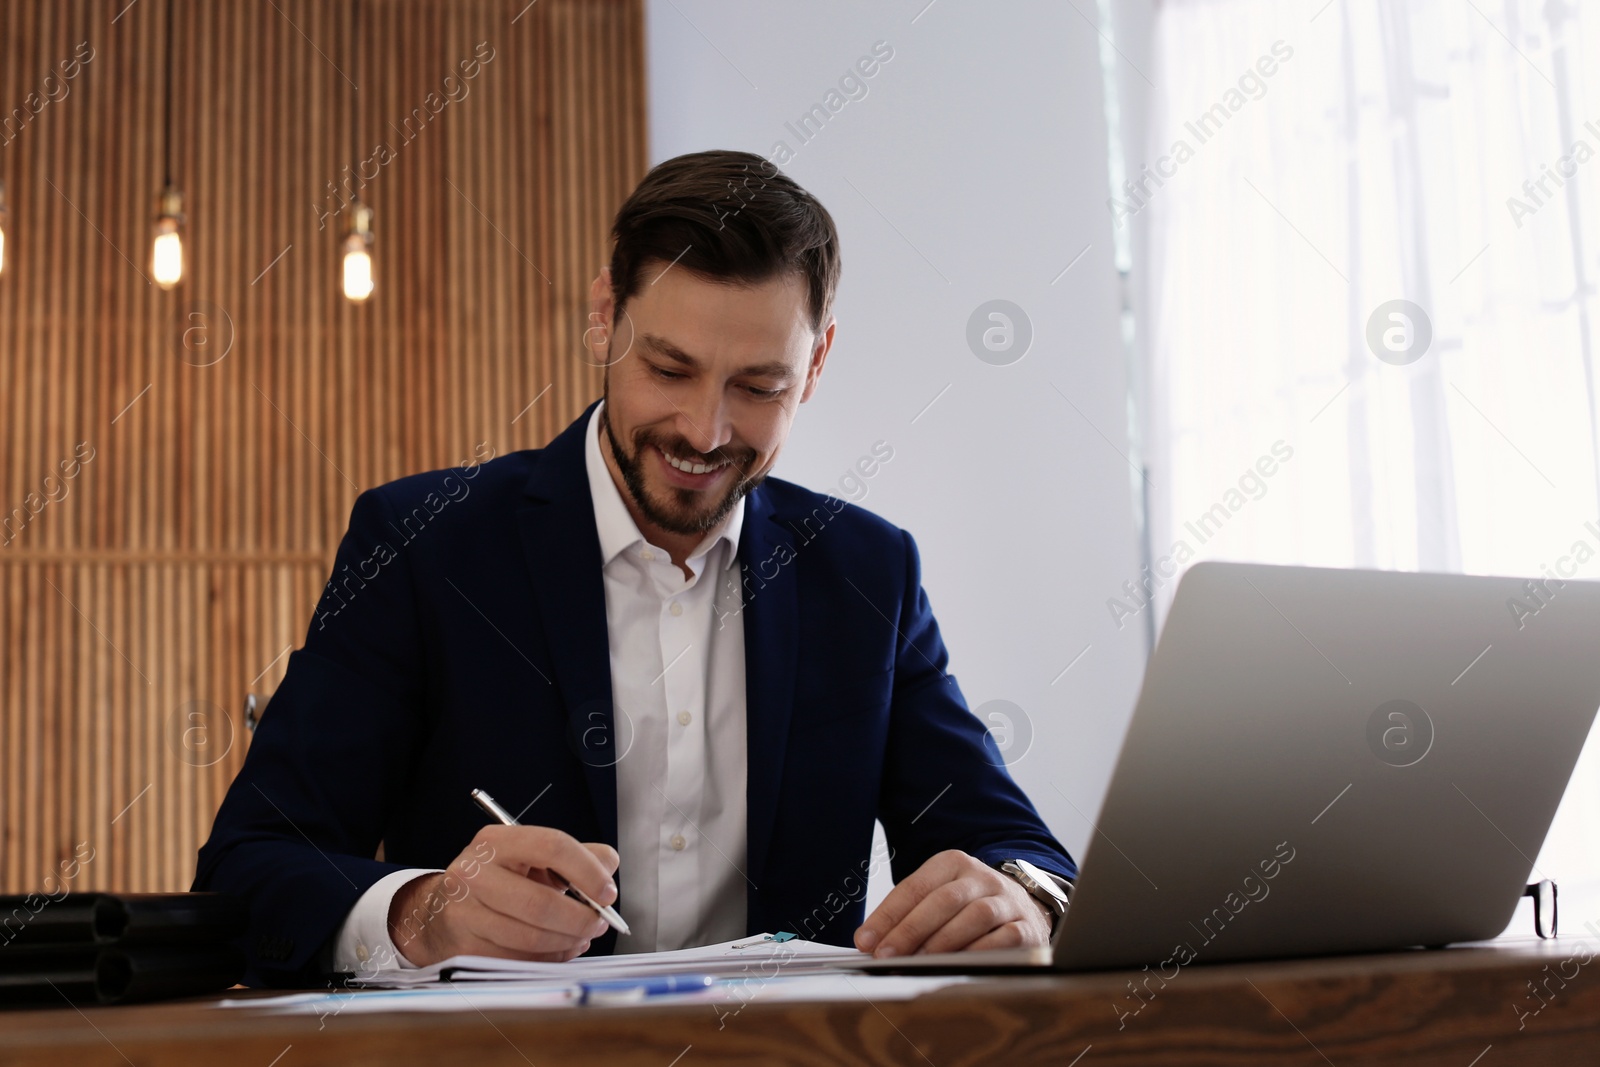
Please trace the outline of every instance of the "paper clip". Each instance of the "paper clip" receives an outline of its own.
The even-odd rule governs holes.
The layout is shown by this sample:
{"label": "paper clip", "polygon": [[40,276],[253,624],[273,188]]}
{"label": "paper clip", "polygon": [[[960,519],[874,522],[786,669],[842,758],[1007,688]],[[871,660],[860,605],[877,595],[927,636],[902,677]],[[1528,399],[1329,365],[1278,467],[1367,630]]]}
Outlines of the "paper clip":
{"label": "paper clip", "polygon": [[734,950],[758,946],[769,943],[782,943],[795,939],[797,935],[791,932],[780,931],[774,934],[767,934],[758,939],[740,944],[731,945]]}

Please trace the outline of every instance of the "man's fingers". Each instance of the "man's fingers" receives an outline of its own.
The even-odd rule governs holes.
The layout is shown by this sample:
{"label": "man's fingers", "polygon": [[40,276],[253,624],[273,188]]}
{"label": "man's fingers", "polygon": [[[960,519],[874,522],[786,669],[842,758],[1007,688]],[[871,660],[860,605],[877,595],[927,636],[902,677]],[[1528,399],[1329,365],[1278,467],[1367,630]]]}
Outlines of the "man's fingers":
{"label": "man's fingers", "polygon": [[923,890],[920,882],[914,882],[915,874],[895,886],[855,933],[854,938],[856,947],[862,952],[872,952],[880,945],[885,934],[896,927],[906,914],[920,902]]}
{"label": "man's fingers", "polygon": [[583,951],[577,946],[587,945],[590,939],[584,935],[575,936],[523,922],[487,907],[480,907],[464,916],[467,933],[497,947],[490,955],[523,958],[542,955],[558,955],[563,957]]}
{"label": "man's fingers", "polygon": [[481,870],[473,890],[475,898],[485,908],[517,922],[563,936],[574,942],[592,936],[596,925],[603,922],[594,910],[555,887],[546,885],[506,868],[490,865]]}
{"label": "man's fingers", "polygon": [[583,953],[608,927],[593,909],[565,893],[570,883],[604,905],[615,902],[618,892],[612,876],[619,862],[615,849],[603,844],[586,845],[565,833],[546,826],[484,826],[446,871],[417,878],[400,887],[390,905],[387,928],[406,959],[421,966],[455,955],[474,953],[513,958],[563,961]]}
{"label": "man's fingers", "polygon": [[964,908],[976,894],[973,883],[957,880],[939,885],[920,900],[904,918],[883,934],[874,954],[881,958],[910,955],[918,950],[931,935],[941,928]]}
{"label": "man's fingers", "polygon": [[946,922],[927,937],[920,948],[929,953],[961,951],[971,946],[991,932],[1017,918],[1013,904],[1004,897],[988,895],[971,900]]}
{"label": "man's fingers", "polygon": [[1021,920],[1015,920],[998,927],[966,946],[966,950],[973,951],[991,949],[1014,948],[1027,943],[1026,923]]}
{"label": "man's fingers", "polygon": [[873,952],[889,932],[899,925],[922,901],[933,889],[946,881],[944,853],[931,858],[910,875],[896,885],[855,933],[855,944],[858,949],[865,952]]}
{"label": "man's fingers", "polygon": [[551,870],[602,904],[612,904],[617,896],[617,888],[611,876],[614,866],[608,869],[596,852],[568,834],[552,828],[533,826],[488,826],[479,832],[479,837],[489,842],[495,850],[494,863],[524,874],[537,869]]}
{"label": "man's fingers", "polygon": [[616,849],[606,843],[584,842],[584,847],[590,850],[600,862],[603,868],[610,874],[614,876],[619,866],[619,855]]}

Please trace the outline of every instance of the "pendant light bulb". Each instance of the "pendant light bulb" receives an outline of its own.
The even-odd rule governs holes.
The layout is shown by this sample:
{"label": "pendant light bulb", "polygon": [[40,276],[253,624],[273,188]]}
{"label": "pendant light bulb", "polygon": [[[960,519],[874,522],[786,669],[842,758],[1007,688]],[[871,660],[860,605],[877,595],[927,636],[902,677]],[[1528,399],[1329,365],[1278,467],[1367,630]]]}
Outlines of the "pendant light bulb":
{"label": "pendant light bulb", "polygon": [[182,280],[184,265],[182,238],[183,212],[182,196],[174,186],[168,185],[163,191],[160,200],[160,212],[156,221],[152,260],[152,273],[155,281],[162,289],[171,290]]}
{"label": "pendant light bulb", "polygon": [[364,301],[370,296],[374,288],[373,267],[371,251],[373,243],[372,222],[373,209],[356,200],[351,206],[351,223],[343,244],[343,291],[346,298],[354,302]]}

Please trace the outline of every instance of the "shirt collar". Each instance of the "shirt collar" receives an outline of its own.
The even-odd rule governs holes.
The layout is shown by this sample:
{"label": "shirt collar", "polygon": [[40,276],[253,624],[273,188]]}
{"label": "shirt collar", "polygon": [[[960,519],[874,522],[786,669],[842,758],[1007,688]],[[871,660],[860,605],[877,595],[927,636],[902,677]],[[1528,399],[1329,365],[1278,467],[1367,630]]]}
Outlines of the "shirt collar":
{"label": "shirt collar", "polygon": [[[601,415],[606,404],[602,400],[591,414],[586,432],[585,462],[604,567],[624,551],[645,540],[629,511],[602,455],[599,438]],[[695,561],[709,554],[719,542],[726,541],[729,545],[721,563],[724,568],[731,566],[736,559],[744,520],[747,498],[742,498],[717,531],[709,533],[688,559]],[[695,566],[697,573],[703,568]]]}

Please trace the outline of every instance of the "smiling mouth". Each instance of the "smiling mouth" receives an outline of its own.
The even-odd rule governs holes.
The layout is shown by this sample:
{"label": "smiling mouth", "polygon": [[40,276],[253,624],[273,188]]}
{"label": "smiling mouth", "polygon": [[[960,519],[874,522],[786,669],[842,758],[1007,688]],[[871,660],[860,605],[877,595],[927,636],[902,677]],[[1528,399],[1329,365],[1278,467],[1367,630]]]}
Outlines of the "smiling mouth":
{"label": "smiling mouth", "polygon": [[726,459],[717,464],[706,464],[702,462],[681,460],[665,452],[658,447],[657,450],[671,467],[682,473],[695,476],[702,476],[719,472],[730,464]]}

